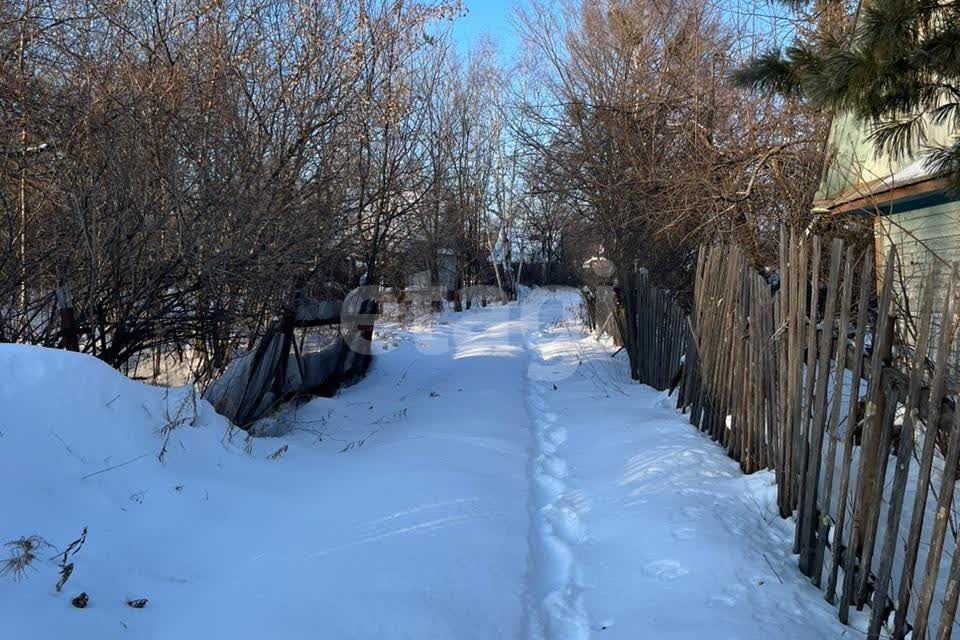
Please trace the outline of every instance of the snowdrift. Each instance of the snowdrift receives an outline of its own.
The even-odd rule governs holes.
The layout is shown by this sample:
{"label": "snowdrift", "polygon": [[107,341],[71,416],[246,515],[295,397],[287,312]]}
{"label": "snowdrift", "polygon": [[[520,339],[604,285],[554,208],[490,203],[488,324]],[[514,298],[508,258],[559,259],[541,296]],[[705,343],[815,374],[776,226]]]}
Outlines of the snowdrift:
{"label": "snowdrift", "polygon": [[[525,457],[528,433],[510,420],[524,408],[520,389],[460,395],[459,386],[485,379],[521,379],[523,360],[488,357],[456,360],[443,348],[463,326],[452,323],[412,332],[398,332],[376,346],[378,364],[365,379],[334,397],[291,404],[270,420],[282,421],[284,437],[248,439],[188,388],[166,390],[131,381],[90,356],[31,347],[0,345],[0,515],[0,543],[35,535],[47,542],[20,580],[0,575],[0,614],[4,638],[138,638],[467,638],[516,637],[526,618],[524,596],[528,532]],[[58,594],[58,554],[87,528],[86,543],[69,558],[74,571]],[[467,332],[473,344],[499,344],[503,334],[483,332],[490,320],[464,313],[475,320]],[[88,607],[77,610],[70,600],[86,592]],[[0,546],[0,563],[15,549]],[[142,610],[127,603],[146,598]],[[450,420],[461,411],[472,418]]]}
{"label": "snowdrift", "polygon": [[[256,463],[242,454],[242,440],[235,445],[224,440],[229,424],[190,388],[168,389],[147,386],[130,380],[97,359],[80,354],[29,346],[0,345],[0,475],[4,490],[0,495],[0,542],[33,535],[43,538],[35,560],[21,576],[8,575],[0,580],[0,616],[12,638],[53,637],[65,628],[102,629],[105,616],[119,635],[123,629],[118,620],[136,615],[149,620],[151,604],[141,611],[131,610],[126,601],[163,596],[158,583],[176,584],[178,571],[191,561],[190,546],[200,553],[211,541],[184,539],[183,522],[209,519],[211,510],[197,508],[211,498],[209,489],[197,495],[194,480],[222,477],[227,487],[233,472]],[[69,558],[75,569],[58,595],[58,562],[51,558],[79,536],[85,527],[90,531],[84,546]],[[82,592],[89,594],[89,609],[80,617],[69,600]],[[0,560],[17,551],[7,546]]]}

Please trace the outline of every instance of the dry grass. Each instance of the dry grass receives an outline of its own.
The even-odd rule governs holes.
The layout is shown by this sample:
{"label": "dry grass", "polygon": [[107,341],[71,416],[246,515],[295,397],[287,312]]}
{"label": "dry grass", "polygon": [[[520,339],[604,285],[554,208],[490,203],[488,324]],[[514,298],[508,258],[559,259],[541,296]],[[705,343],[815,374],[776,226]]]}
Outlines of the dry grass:
{"label": "dry grass", "polygon": [[288,445],[284,444],[279,448],[271,454],[267,456],[267,459],[272,460],[276,460],[282,457],[286,453],[288,449]]}
{"label": "dry grass", "polygon": [[58,553],[55,557],[59,557],[59,579],[56,585],[56,591],[60,592],[62,588],[69,579],[73,572],[75,564],[67,559],[71,556],[75,556],[81,549],[86,541],[87,533],[87,528],[84,527],[80,536],[69,544],[62,553]]}
{"label": "dry grass", "polygon": [[197,395],[195,387],[191,387],[180,401],[172,414],[168,396],[169,390],[165,396],[165,423],[159,431],[162,441],[161,449],[158,455],[158,460],[163,463],[172,434],[180,427],[187,424],[195,427],[198,414]]}
{"label": "dry grass", "polygon": [[10,551],[10,556],[3,561],[0,567],[0,576],[11,576],[18,581],[25,577],[27,569],[32,567],[33,563],[37,560],[39,549],[52,547],[43,537],[36,535],[19,538],[6,542],[4,546]]}

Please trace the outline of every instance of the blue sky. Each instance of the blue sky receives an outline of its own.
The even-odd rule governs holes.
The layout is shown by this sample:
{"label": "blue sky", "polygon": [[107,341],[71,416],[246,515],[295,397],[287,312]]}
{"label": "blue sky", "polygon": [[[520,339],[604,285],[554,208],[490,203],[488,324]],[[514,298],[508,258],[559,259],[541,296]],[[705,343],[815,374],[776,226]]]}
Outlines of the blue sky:
{"label": "blue sky", "polygon": [[[468,14],[454,23],[453,34],[459,50],[465,54],[483,33],[489,35],[497,44],[502,56],[509,61],[519,46],[519,40],[512,24],[512,18],[515,8],[526,4],[528,0],[464,0]],[[792,14],[779,2],[764,2],[760,0],[746,0],[741,4],[720,0],[714,4],[723,11],[732,29],[737,24],[762,36],[770,37],[773,33],[779,42],[788,42],[794,35],[794,23],[787,18]]]}
{"label": "blue sky", "polygon": [[467,15],[456,22],[453,29],[453,34],[460,50],[465,52],[474,44],[481,35],[486,34],[492,37],[505,57],[511,56],[518,46],[518,39],[510,22],[514,7],[521,5],[521,0],[465,0],[465,4],[468,11]]}

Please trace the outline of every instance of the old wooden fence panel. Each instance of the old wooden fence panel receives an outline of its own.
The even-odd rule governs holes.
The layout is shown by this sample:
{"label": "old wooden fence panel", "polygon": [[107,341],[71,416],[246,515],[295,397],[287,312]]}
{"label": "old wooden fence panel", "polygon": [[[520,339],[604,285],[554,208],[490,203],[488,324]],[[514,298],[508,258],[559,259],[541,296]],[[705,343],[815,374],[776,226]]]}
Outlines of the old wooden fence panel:
{"label": "old wooden fence panel", "polygon": [[[824,244],[820,238],[782,229],[777,280],[772,283],[750,266],[738,246],[718,245],[699,249],[689,314],[669,291],[654,286],[645,272],[624,274],[620,291],[584,291],[592,327],[612,333],[628,354],[633,378],[660,390],[676,390],[677,408],[687,413],[691,424],[719,442],[747,473],[769,468],[776,476],[780,515],[794,518],[799,568],[838,607],[839,620],[849,625],[851,608],[870,607],[869,626],[861,630],[868,638],[951,637],[960,591],[960,567],[954,511],[954,489],[960,461],[960,411],[954,410],[958,389],[949,372],[960,315],[958,266],[951,268],[943,297],[939,270],[924,275],[916,327],[911,345],[894,344],[895,247],[884,258],[876,299],[873,255],[859,257],[838,238]],[[932,330],[933,318],[942,319],[938,334]],[[893,367],[895,346],[903,368]]]}

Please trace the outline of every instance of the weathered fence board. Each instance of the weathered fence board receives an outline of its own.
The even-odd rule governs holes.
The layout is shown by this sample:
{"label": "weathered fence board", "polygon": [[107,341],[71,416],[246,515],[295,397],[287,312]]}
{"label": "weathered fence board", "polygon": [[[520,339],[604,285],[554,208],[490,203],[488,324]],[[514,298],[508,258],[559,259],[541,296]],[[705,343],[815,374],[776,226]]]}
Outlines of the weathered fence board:
{"label": "weathered fence board", "polygon": [[[934,627],[937,639],[951,637],[960,592],[960,554],[951,520],[960,455],[960,412],[956,408],[957,384],[949,374],[960,317],[960,274],[955,264],[951,270],[945,300],[935,295],[938,273],[926,274],[913,346],[894,344],[894,247],[885,258],[879,294],[874,300],[874,257],[869,251],[860,260],[854,248],[834,239],[825,254],[820,238],[782,229],[775,282],[754,270],[736,245],[699,248],[688,314],[670,291],[656,288],[645,272],[625,275],[619,294],[621,335],[634,379],[656,388],[676,391],[678,409],[688,413],[690,423],[722,445],[747,473],[770,468],[776,477],[780,515],[796,517],[795,544],[800,570],[837,605],[840,621],[850,623],[849,607],[871,607],[866,637],[925,638]],[[591,325],[599,329],[615,311],[600,310],[597,293],[586,293]],[[941,318],[940,333],[933,340],[932,318]],[[921,550],[926,550],[922,575],[916,575]],[[897,361],[907,363],[903,372],[893,366],[896,347]]]}

